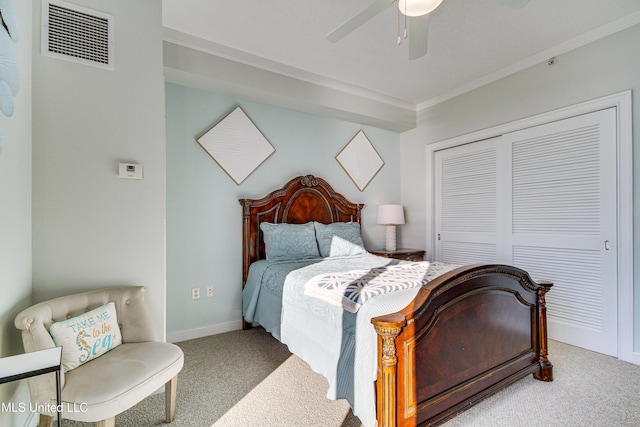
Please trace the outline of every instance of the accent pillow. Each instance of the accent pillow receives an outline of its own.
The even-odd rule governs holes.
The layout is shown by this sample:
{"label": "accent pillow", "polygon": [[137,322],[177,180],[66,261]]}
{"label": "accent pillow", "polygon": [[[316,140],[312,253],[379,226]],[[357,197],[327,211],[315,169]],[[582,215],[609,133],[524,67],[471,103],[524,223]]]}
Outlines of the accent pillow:
{"label": "accent pillow", "polygon": [[259,227],[263,232],[266,249],[267,260],[280,260],[310,258],[316,258],[320,256],[318,250],[313,223],[299,224],[289,224],[283,223],[277,224],[262,222]]}
{"label": "accent pillow", "polygon": [[50,332],[56,346],[62,346],[62,362],[65,373],[99,356],[116,347],[122,343],[122,336],[118,325],[114,302],[108,302],[100,307],[75,317],[51,325]]}
{"label": "accent pillow", "polygon": [[329,224],[323,224],[318,222],[314,222],[320,253],[322,257],[337,257],[358,255],[367,253],[361,235],[360,225],[355,222],[337,222]]}

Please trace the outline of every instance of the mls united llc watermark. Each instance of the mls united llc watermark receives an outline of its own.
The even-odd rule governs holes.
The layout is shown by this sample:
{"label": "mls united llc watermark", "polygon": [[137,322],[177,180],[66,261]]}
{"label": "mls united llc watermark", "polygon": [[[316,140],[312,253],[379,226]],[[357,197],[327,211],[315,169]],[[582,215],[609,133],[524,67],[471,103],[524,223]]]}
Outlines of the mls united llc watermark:
{"label": "mls united llc watermark", "polygon": [[50,413],[61,412],[70,413],[83,413],[88,411],[87,403],[62,403],[59,405],[48,403],[38,403],[12,402],[7,403],[3,402],[0,402],[0,412],[23,413],[28,412],[26,411],[37,413]]}

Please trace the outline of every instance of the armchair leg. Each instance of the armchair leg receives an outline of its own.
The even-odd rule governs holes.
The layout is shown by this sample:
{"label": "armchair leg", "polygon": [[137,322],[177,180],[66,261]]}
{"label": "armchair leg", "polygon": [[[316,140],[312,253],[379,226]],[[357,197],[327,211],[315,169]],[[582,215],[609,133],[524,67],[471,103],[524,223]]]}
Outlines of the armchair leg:
{"label": "armchair leg", "polygon": [[96,427],[115,427],[115,417],[111,417],[101,421],[96,422]]}
{"label": "armchair leg", "polygon": [[38,427],[52,427],[53,425],[53,420],[54,420],[53,416],[46,415],[44,414],[40,414],[39,416],[39,420]]}
{"label": "armchair leg", "polygon": [[176,400],[177,388],[177,375],[174,377],[165,384],[165,396],[166,418],[166,422],[171,423],[174,421],[175,415]]}

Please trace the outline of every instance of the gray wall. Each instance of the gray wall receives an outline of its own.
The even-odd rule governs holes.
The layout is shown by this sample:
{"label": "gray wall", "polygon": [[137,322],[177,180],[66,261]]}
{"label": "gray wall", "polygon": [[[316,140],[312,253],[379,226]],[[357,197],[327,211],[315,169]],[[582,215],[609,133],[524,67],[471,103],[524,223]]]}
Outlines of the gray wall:
{"label": "gray wall", "polygon": [[[401,135],[401,145],[402,201],[412,215],[419,216],[402,228],[403,238],[411,245],[427,247],[426,238],[427,225],[424,214],[427,208],[426,190],[428,170],[425,170],[426,145],[461,135],[597,98],[631,89],[634,93],[633,102],[633,141],[634,209],[634,252],[636,260],[640,255],[640,187],[638,179],[640,175],[640,149],[637,136],[640,132],[640,102],[637,95],[640,89],[640,26],[636,25],[623,31],[557,57],[556,65],[549,67],[543,63],[430,108],[420,114],[421,120],[418,127]],[[636,352],[640,347],[640,262],[635,262],[634,270],[635,308],[634,331]]]}
{"label": "gray wall", "polygon": [[[241,255],[242,211],[237,199],[245,197],[258,198],[279,187],[297,175],[312,174],[326,179],[335,189],[350,200],[367,204],[363,212],[363,236],[367,247],[384,247],[384,227],[376,224],[377,205],[400,202],[400,155],[398,133],[339,120],[316,116],[173,84],[166,84],[167,140],[167,330],[179,340],[180,332],[239,321],[241,317],[241,292],[242,269]],[[195,140],[236,107],[240,106],[275,148],[276,152],[242,183],[237,186]],[[361,128],[386,163],[361,193],[337,162],[334,157]],[[200,300],[191,300],[191,287],[201,287]],[[214,298],[204,298],[204,287],[214,285]]]}
{"label": "gray wall", "polygon": [[[0,358],[23,352],[19,331],[14,326],[13,320],[17,314],[31,303],[31,271],[32,267],[31,248],[31,158],[32,154],[31,127],[31,1],[17,1],[16,6],[20,36],[19,42],[15,46],[20,75],[20,91],[14,99],[15,109],[13,116],[9,118],[0,113],[0,125],[4,134],[3,150],[0,154],[0,294]],[[0,384],[0,402],[24,401],[26,386],[20,390],[17,383]],[[0,415],[0,425],[21,425],[27,414],[2,411]]]}
{"label": "gray wall", "polygon": [[[40,55],[40,42],[33,43],[33,297],[38,301],[59,295],[115,285],[139,284],[147,286],[151,309],[160,337],[165,335],[165,181],[164,86],[162,58],[162,3],[156,0],[74,0],[75,4],[115,15],[115,70],[111,71],[52,58]],[[140,181],[118,179],[118,162],[133,162],[144,164],[144,179]],[[34,1],[34,40],[39,41],[41,2]]]}

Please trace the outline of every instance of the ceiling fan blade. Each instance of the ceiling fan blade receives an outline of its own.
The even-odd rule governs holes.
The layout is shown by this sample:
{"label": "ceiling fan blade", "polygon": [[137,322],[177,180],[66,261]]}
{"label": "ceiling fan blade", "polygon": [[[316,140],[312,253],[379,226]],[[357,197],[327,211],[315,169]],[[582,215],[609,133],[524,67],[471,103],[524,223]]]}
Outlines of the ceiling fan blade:
{"label": "ceiling fan blade", "polygon": [[529,1],[530,0],[490,0],[497,4],[508,7],[517,8],[521,8],[525,6]]}
{"label": "ceiling fan blade", "polygon": [[428,42],[429,14],[420,16],[414,17],[410,17],[409,28],[409,59],[411,60],[419,58],[427,54]]}
{"label": "ceiling fan blade", "polygon": [[326,39],[332,42],[336,42],[338,41],[381,12],[396,1],[394,0],[376,0],[375,2],[356,15],[327,34]]}

